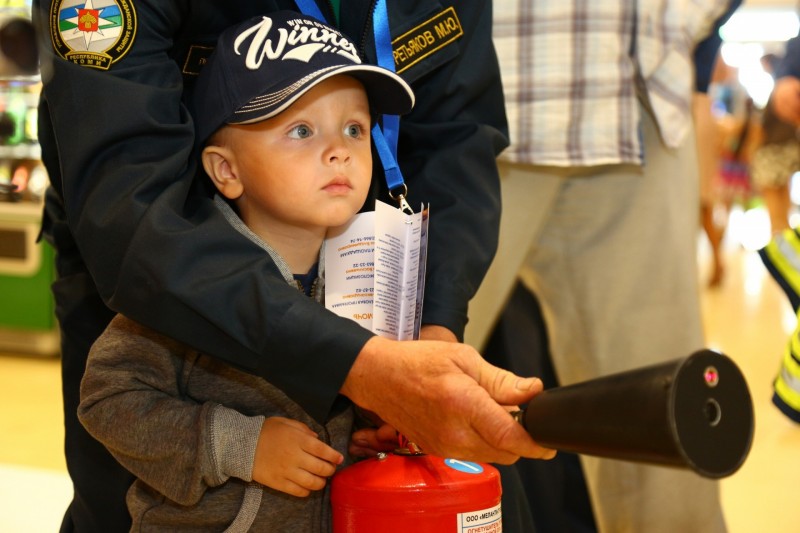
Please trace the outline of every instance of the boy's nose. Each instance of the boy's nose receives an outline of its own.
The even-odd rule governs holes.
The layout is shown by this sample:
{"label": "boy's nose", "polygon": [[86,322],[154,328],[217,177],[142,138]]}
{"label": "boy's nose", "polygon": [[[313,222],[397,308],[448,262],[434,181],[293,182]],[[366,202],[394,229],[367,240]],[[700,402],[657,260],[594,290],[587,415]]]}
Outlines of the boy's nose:
{"label": "boy's nose", "polygon": [[345,163],[350,161],[350,152],[343,141],[339,139],[332,141],[332,143],[327,154],[328,163]]}

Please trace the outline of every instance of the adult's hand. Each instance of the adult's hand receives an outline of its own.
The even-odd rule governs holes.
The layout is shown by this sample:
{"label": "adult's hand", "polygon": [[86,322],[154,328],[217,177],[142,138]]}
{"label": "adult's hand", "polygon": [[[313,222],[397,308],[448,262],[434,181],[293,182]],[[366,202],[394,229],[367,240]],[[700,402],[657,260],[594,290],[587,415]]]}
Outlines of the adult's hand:
{"label": "adult's hand", "polygon": [[456,335],[451,331],[443,326],[435,325],[423,325],[420,329],[420,334],[419,336],[420,340],[435,340],[453,342],[458,342]]}
{"label": "adult's hand", "polygon": [[542,390],[542,382],[536,378],[522,378],[486,363],[476,350],[465,344],[435,341],[395,341],[375,336],[367,342],[354,363],[340,391],[358,405],[374,412],[426,452],[436,455],[476,461],[511,464],[521,457],[538,458],[552,458],[556,453],[536,444],[522,426],[510,416],[505,406],[525,403]]}
{"label": "adult's hand", "polygon": [[351,437],[348,450],[349,454],[354,457],[371,457],[377,455],[378,452],[391,452],[399,447],[398,433],[396,429],[387,424],[383,424],[378,427],[372,427],[356,430]]}
{"label": "adult's hand", "polygon": [[777,79],[772,93],[770,102],[776,115],[785,122],[800,126],[800,79],[791,76],[788,76]]}

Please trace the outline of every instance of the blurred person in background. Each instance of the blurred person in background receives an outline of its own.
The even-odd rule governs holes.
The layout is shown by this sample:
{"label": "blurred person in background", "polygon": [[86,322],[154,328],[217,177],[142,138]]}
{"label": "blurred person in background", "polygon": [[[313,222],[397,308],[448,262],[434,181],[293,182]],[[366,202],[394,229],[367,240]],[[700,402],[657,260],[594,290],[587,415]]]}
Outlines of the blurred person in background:
{"label": "blurred person in background", "polygon": [[[696,121],[701,187],[701,222],[708,237],[712,253],[712,270],[707,283],[708,288],[719,287],[724,277],[725,264],[722,243],[730,214],[734,204],[747,208],[754,195],[750,166],[753,152],[760,141],[760,114],[755,108],[751,99],[735,77],[727,82],[727,90],[744,96],[738,105],[731,105],[730,101],[723,105],[710,104],[716,109],[711,114],[713,126],[704,126]],[[695,103],[708,100],[708,94],[695,93]],[[730,70],[723,64],[723,69]]]}
{"label": "blurred person in background", "polygon": [[776,66],[774,74],[776,81],[771,97],[771,106],[778,118],[795,126],[800,126],[800,35],[788,40],[783,58]]}
{"label": "blurred person in background", "polygon": [[[791,176],[800,169],[800,139],[798,139],[796,126],[777,115],[774,103],[768,102],[762,114],[760,133],[760,141],[752,157],[751,172],[754,185],[763,200],[769,216],[771,235],[779,234],[790,227],[789,218],[792,207],[790,192]],[[772,70],[781,64],[781,59],[773,55],[762,57],[762,63],[769,74],[778,74]]]}
{"label": "blurred person in background", "polygon": [[[538,217],[526,230],[531,237],[529,252],[519,276],[520,282],[491,339],[503,342],[485,352],[492,362],[511,369],[547,365],[536,358],[551,357],[555,380],[562,386],[687,355],[703,346],[696,258],[699,194],[698,165],[691,110],[693,93],[706,90],[720,41],[717,29],[741,2],[644,0],[618,3],[498,0],[494,4],[494,38],[500,57],[512,144],[500,157],[503,183],[527,183],[528,209]],[[587,514],[574,470],[567,464],[556,479],[524,471],[530,462],[518,461],[538,529],[545,531],[600,531],[605,533],[699,531],[712,533],[726,531],[717,483],[687,471],[581,456],[593,514]],[[538,298],[546,331],[537,330]],[[556,503],[541,509],[540,500]]]}
{"label": "blurred person in background", "polygon": [[[773,384],[772,403],[789,419],[800,424],[800,251],[800,233],[797,228],[787,228],[782,231],[774,232],[771,241],[758,252],[769,272],[788,297],[798,319],[796,328],[789,338],[780,360],[780,366]],[[796,128],[800,127],[800,34],[787,42],[785,55],[775,68],[776,83],[770,99],[769,106],[777,118]]]}

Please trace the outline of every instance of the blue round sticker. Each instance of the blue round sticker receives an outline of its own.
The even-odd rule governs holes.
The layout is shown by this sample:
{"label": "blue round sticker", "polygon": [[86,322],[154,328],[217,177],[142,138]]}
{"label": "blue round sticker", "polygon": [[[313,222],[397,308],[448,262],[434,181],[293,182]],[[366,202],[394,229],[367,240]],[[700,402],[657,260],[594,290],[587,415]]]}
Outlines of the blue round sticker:
{"label": "blue round sticker", "polygon": [[472,474],[479,474],[483,472],[483,466],[477,463],[449,458],[444,460],[445,465],[451,468],[465,473]]}

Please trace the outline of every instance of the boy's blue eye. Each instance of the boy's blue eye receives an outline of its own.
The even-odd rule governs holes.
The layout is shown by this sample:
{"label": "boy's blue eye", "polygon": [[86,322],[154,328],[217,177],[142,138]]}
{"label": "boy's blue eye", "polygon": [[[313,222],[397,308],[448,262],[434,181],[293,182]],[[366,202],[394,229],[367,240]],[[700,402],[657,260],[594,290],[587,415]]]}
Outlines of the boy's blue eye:
{"label": "boy's blue eye", "polygon": [[310,128],[306,125],[297,125],[290,131],[289,136],[293,138],[303,139],[309,137],[312,133]]}
{"label": "boy's blue eye", "polygon": [[360,137],[362,131],[360,126],[356,124],[351,124],[346,127],[346,133],[347,135],[355,138]]}

